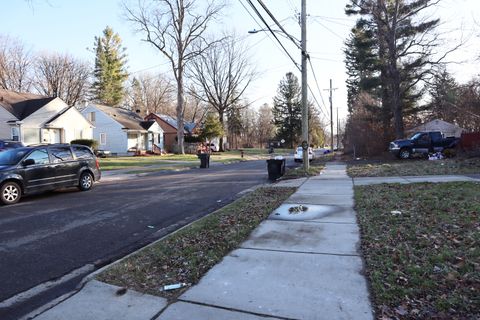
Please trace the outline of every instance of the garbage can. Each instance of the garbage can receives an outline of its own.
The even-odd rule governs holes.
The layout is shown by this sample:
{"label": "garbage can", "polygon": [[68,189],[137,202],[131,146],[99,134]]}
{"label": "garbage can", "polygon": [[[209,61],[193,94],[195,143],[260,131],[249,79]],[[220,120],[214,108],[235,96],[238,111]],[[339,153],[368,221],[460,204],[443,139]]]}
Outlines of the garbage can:
{"label": "garbage can", "polygon": [[275,180],[279,178],[284,175],[285,171],[285,159],[268,159],[267,162],[268,176],[269,180]]}
{"label": "garbage can", "polygon": [[200,168],[209,168],[209,161],[210,155],[207,153],[200,153],[202,154],[198,154],[199,160],[200,158]]}

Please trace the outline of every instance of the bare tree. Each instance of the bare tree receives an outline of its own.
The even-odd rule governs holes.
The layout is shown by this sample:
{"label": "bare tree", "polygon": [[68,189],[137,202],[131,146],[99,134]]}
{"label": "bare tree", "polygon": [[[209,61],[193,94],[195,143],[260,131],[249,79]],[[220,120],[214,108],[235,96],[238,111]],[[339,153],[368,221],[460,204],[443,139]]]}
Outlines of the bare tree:
{"label": "bare tree", "polygon": [[[189,70],[191,74],[192,81],[197,89],[197,93],[200,98],[211,105],[217,112],[220,123],[224,126],[224,118],[229,109],[236,105],[255,76],[254,69],[250,63],[246,51],[246,47],[235,36],[230,36],[217,43],[206,50],[203,54],[198,56],[192,62]],[[223,151],[223,136],[220,139],[220,151]]]}
{"label": "bare tree", "polygon": [[186,99],[184,111],[184,117],[187,121],[198,124],[204,122],[205,119],[211,108],[205,102],[198,98],[198,94],[196,94],[194,88],[189,88]]}
{"label": "bare tree", "polygon": [[[144,34],[144,40],[152,45],[157,49],[169,60],[177,85],[177,102],[176,111],[178,128],[184,128],[183,112],[184,106],[184,73],[186,65],[193,59],[204,52],[211,45],[206,42],[203,36],[209,24],[219,13],[224,6],[223,1],[220,5],[218,1],[208,1],[202,14],[197,13],[196,5],[199,1],[191,0],[149,0],[145,1],[139,0],[135,8],[128,6],[125,2],[123,6],[127,20],[131,21],[136,27],[136,31]],[[184,153],[184,130],[177,130],[178,145],[179,153]]]}
{"label": "bare tree", "polygon": [[32,63],[32,58],[30,52],[26,50],[23,44],[16,40],[8,37],[0,37],[0,88],[20,92],[28,92],[31,86],[31,75],[30,75]]}
{"label": "bare tree", "polygon": [[66,103],[71,106],[76,104],[86,97],[90,83],[91,68],[88,63],[78,60],[67,54],[42,54],[37,59],[35,66],[35,74],[34,87],[42,94],[53,97],[59,97]]}
{"label": "bare tree", "polygon": [[150,113],[160,113],[169,115],[173,114],[172,106],[170,102],[172,97],[174,94],[174,87],[171,81],[161,74],[152,74],[144,73],[132,79],[132,84],[127,93],[130,102],[130,107],[135,111],[137,111],[144,116]]}
{"label": "bare tree", "polygon": [[[261,146],[266,146],[269,140],[275,136],[275,127],[273,123],[273,116],[272,109],[269,105],[265,103],[259,108],[258,112],[257,125],[256,123],[257,128],[258,142]],[[309,127],[310,129],[310,124]]]}

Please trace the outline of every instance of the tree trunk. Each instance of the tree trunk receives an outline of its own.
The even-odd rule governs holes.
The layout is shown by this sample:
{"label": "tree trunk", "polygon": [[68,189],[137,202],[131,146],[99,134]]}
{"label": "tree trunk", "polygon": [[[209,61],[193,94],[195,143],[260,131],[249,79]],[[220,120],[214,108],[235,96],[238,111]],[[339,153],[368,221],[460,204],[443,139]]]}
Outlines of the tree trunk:
{"label": "tree trunk", "polygon": [[177,119],[177,140],[178,152],[180,154],[185,154],[184,147],[184,122],[183,115],[184,95],[183,72],[183,64],[180,60],[178,64],[177,77],[177,105],[176,109]]}
{"label": "tree trunk", "polygon": [[[219,113],[219,121],[223,129],[224,127],[224,114],[223,109],[220,109],[218,113]],[[220,152],[224,152],[225,151],[223,147],[223,142],[224,140],[223,135],[222,135],[219,140],[219,150]]]}

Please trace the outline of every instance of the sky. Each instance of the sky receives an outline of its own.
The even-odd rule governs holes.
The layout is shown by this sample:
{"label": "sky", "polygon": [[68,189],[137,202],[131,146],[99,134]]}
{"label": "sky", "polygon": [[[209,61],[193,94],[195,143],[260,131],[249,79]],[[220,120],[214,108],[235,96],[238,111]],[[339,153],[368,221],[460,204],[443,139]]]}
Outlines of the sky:
{"label": "sky", "polygon": [[[94,63],[94,55],[92,51],[95,36],[99,36],[107,25],[119,34],[127,51],[129,72],[133,74],[144,72],[170,72],[165,58],[149,44],[141,41],[142,35],[133,32],[134,28],[123,17],[120,1],[116,0],[0,0],[4,14],[0,20],[0,34],[18,39],[29,49],[36,52],[47,52],[68,53],[76,57]],[[344,8],[347,1],[339,0],[307,0],[307,50],[311,58],[311,66],[309,65],[308,82],[313,94],[309,92],[309,98],[317,101],[324,122],[328,124],[329,112],[329,83],[331,78],[333,85],[333,113],[335,118],[338,110],[341,120],[347,116],[346,100],[347,92],[345,83],[346,77],[343,59],[344,43],[354,22],[355,17],[347,17],[344,13]],[[242,40],[259,75],[246,92],[245,97],[255,108],[267,102],[271,105],[279,83],[287,72],[293,72],[300,78],[300,73],[291,60],[268,33],[261,31],[255,34],[248,34],[249,30],[265,28],[255,16],[245,0],[228,0],[228,5],[222,15],[209,32],[215,33],[220,31],[235,32]],[[480,0],[444,0],[429,13],[433,17],[439,17],[442,23],[439,29],[446,44],[439,49],[440,52],[460,42],[464,42],[464,46],[447,59],[452,62],[448,68],[461,83],[479,75],[480,37]],[[265,4],[290,34],[300,39],[300,28],[297,17],[300,10],[300,0],[264,0]],[[300,51],[285,38],[283,42],[294,59],[300,64]],[[125,0],[134,4],[136,0]],[[201,4],[206,0],[196,0]],[[269,25],[274,23],[268,19]]]}

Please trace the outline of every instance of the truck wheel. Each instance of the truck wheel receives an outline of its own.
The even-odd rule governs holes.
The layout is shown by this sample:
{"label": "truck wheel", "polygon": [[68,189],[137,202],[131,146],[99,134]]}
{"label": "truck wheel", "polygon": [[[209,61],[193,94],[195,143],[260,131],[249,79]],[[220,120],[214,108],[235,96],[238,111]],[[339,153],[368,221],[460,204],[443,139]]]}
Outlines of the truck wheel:
{"label": "truck wheel", "polygon": [[411,151],[409,150],[410,149],[405,148],[401,149],[399,155],[401,160],[402,159],[409,159],[411,155]]}

